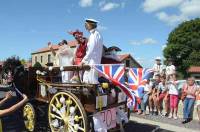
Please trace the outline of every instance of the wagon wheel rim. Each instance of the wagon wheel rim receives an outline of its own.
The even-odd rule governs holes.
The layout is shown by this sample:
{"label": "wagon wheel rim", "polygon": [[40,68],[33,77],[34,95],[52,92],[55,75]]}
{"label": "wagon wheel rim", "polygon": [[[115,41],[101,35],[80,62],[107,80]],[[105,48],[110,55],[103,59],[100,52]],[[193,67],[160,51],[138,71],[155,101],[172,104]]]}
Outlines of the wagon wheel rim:
{"label": "wagon wheel rim", "polygon": [[48,112],[49,120],[49,124],[52,132],[62,131],[77,132],[87,132],[87,117],[84,109],[82,105],[78,99],[74,94],[67,92],[60,92],[56,94],[55,94],[51,100],[49,104],[49,114]]}
{"label": "wagon wheel rim", "polygon": [[34,131],[35,125],[35,111],[33,107],[30,103],[28,103],[24,106],[23,111],[23,112],[25,127],[26,129],[31,132]]}

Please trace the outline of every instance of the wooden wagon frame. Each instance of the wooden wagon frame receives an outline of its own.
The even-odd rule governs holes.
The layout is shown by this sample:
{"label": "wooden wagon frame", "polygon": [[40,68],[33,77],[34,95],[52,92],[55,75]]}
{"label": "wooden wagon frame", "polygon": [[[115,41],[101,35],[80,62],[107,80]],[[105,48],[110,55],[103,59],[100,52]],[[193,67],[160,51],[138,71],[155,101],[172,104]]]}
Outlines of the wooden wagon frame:
{"label": "wooden wagon frame", "polygon": [[[35,71],[37,74],[36,78],[37,82],[36,93],[32,100],[24,106],[23,112],[24,116],[26,129],[29,131],[34,131],[36,122],[36,116],[41,113],[36,113],[35,109],[36,105],[32,103],[33,100],[39,102],[48,104],[48,119],[50,128],[52,132],[77,132],[81,131],[85,132],[94,131],[95,128],[94,123],[94,117],[100,116],[105,124],[108,131],[113,131],[121,129],[124,122],[123,120],[119,123],[116,116],[118,111],[123,111],[129,118],[129,111],[126,105],[126,97],[122,91],[111,83],[107,82],[98,85],[82,83],[81,78],[79,72],[82,71],[89,70],[91,66],[77,66],[55,67],[51,67],[40,70]],[[78,78],[78,83],[63,83],[58,77],[59,73],[63,71],[68,71],[77,72]],[[111,96],[111,90],[115,91],[115,96]],[[104,90],[103,94],[99,89]]]}

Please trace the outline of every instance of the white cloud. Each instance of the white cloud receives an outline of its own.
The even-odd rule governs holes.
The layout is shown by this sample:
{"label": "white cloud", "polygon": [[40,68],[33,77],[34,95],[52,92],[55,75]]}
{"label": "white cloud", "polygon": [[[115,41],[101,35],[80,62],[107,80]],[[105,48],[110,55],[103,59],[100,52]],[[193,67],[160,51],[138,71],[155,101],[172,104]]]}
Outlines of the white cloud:
{"label": "white cloud", "polygon": [[148,45],[157,44],[157,41],[151,38],[145,38],[145,39],[138,41],[134,41],[136,40],[131,41],[130,44],[135,45]]}
{"label": "white cloud", "polygon": [[145,1],[142,6],[143,6],[143,10],[146,12],[153,12],[169,7],[175,7],[180,4],[183,0],[145,0]]}
{"label": "white cloud", "polygon": [[139,57],[135,57],[136,61],[140,63],[144,68],[151,68],[153,66],[154,62],[154,58],[147,58]]}
{"label": "white cloud", "polygon": [[147,38],[143,40],[143,44],[156,44],[157,42],[157,41],[151,38]]}
{"label": "white cloud", "polygon": [[108,28],[104,26],[100,25],[98,25],[97,29],[101,31],[107,30]]}
{"label": "white cloud", "polygon": [[188,0],[184,2],[183,2],[179,8],[180,12],[186,16],[191,17],[199,17],[200,15],[200,0],[189,0],[191,1]]}
{"label": "white cloud", "polygon": [[162,48],[163,51],[167,46],[166,44],[163,45],[162,45],[161,49]]}
{"label": "white cloud", "polygon": [[93,0],[80,0],[79,3],[80,6],[83,7],[88,7],[92,6],[93,2]]}
{"label": "white cloud", "polygon": [[176,14],[169,15],[165,12],[160,12],[156,14],[157,18],[162,21],[166,23],[171,26],[175,25],[174,24],[182,22],[188,19],[185,15],[181,14],[182,15],[174,15]]}
{"label": "white cloud", "polygon": [[110,3],[107,3],[103,5],[102,6],[100,10],[103,11],[109,11],[116,8],[120,7],[120,4],[116,3],[108,2]]}
{"label": "white cloud", "polygon": [[[144,11],[150,13],[150,12],[155,14],[158,19],[166,23],[171,26],[173,26],[182,22],[188,20],[192,19],[196,17],[200,17],[200,0],[144,0],[146,1],[142,4],[143,8]],[[169,7],[173,7],[176,11],[178,13],[174,13],[168,14],[170,13],[165,10],[166,11],[162,10]]]}

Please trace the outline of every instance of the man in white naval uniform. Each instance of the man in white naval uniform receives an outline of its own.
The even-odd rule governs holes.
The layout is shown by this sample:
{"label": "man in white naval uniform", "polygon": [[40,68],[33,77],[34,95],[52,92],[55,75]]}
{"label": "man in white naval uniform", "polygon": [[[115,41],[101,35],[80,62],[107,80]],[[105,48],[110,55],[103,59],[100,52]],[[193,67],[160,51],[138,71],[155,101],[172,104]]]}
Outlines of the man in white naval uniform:
{"label": "man in white naval uniform", "polygon": [[88,40],[86,54],[82,61],[81,60],[81,65],[85,64],[87,65],[91,65],[91,69],[89,71],[85,71],[83,77],[83,82],[85,83],[96,84],[100,83],[98,81],[98,73],[92,67],[92,65],[96,64],[100,64],[101,62],[103,47],[103,39],[101,35],[97,30],[97,21],[93,19],[86,19],[85,22],[85,27],[90,33],[89,39]]}

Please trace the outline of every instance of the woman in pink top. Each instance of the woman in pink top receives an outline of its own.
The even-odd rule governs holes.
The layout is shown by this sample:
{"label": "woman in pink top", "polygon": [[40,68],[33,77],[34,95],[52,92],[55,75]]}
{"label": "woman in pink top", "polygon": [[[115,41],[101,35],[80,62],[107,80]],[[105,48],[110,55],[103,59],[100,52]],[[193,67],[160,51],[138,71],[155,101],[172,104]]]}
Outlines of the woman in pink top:
{"label": "woman in pink top", "polygon": [[192,119],[191,114],[192,116],[191,112],[192,114],[192,110],[194,106],[196,96],[197,88],[198,88],[196,84],[195,83],[195,79],[194,77],[190,77],[189,79],[188,77],[187,84],[186,83],[183,87],[183,92],[187,93],[186,94],[186,98],[184,100],[184,106],[183,110],[184,120],[182,123],[184,124],[190,122]]}

